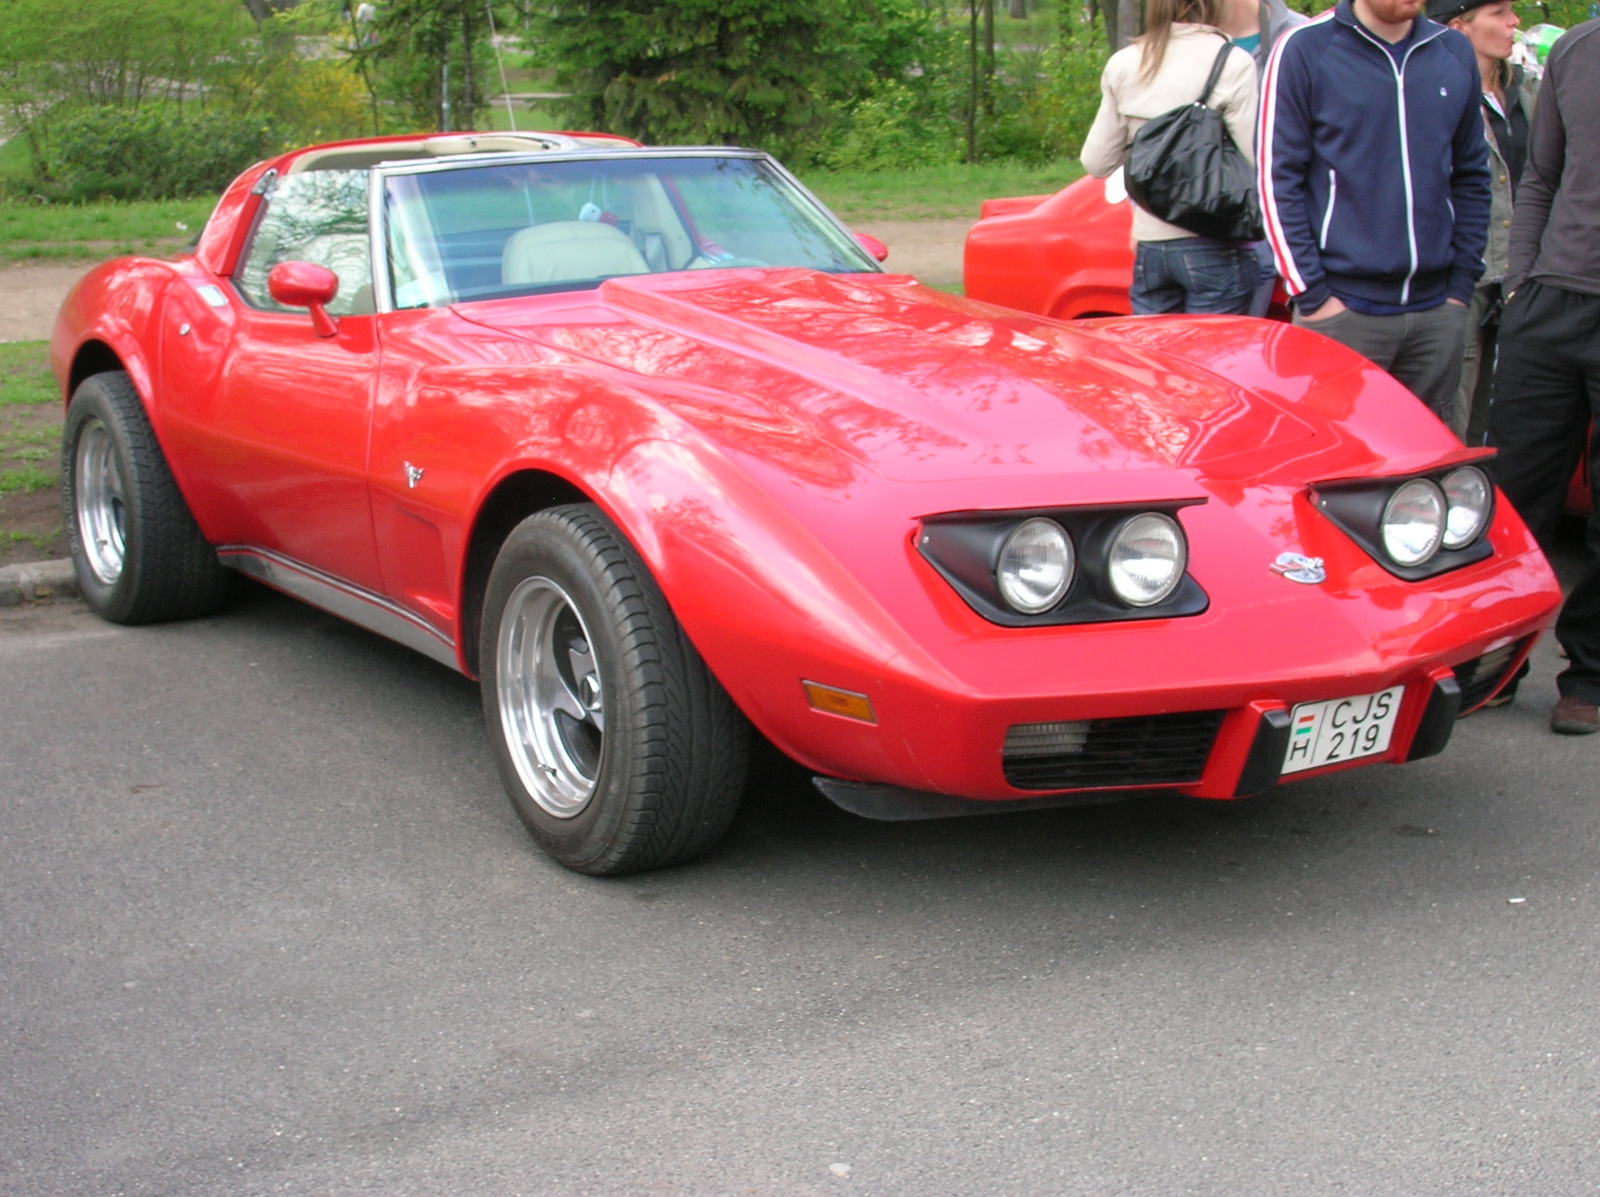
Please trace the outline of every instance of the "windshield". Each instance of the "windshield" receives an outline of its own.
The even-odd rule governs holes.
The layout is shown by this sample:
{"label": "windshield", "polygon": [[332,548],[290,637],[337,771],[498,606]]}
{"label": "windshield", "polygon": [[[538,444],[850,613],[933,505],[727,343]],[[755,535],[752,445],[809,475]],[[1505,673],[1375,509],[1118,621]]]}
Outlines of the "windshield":
{"label": "windshield", "polygon": [[617,276],[723,267],[805,267],[832,273],[878,272],[879,266],[812,201],[763,160],[728,156],[543,162],[471,167],[389,177],[384,196],[388,256],[396,308],[416,308],[469,300],[591,288]]}

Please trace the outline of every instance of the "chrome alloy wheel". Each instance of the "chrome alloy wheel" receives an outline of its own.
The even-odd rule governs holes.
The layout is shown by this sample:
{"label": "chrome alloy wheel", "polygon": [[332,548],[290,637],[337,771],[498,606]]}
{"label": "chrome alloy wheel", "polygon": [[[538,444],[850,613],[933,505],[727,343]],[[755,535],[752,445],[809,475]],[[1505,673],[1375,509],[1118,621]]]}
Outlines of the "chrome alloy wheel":
{"label": "chrome alloy wheel", "polygon": [[108,586],[116,583],[123,570],[125,558],[125,490],[121,467],[113,440],[105,425],[98,419],[89,419],[79,435],[75,454],[73,495],[78,532],[86,560],[98,580]]}
{"label": "chrome alloy wheel", "polygon": [[601,680],[589,633],[566,592],[548,578],[532,576],[513,589],[504,609],[496,642],[496,679],[501,724],[510,757],[526,790],[545,811],[557,818],[573,818],[584,810],[595,791],[603,750],[605,717]]}

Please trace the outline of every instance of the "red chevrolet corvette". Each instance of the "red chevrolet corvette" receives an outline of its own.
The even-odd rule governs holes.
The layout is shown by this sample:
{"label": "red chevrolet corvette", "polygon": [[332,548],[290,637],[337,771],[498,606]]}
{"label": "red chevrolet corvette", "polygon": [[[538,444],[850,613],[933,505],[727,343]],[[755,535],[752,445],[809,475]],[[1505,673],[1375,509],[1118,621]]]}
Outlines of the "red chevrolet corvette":
{"label": "red chevrolet corvette", "polygon": [[742,794],[750,724],[817,775],[823,794],[869,817],[906,818],[1056,804],[1156,786],[1222,799],[1352,765],[1415,760],[1443,749],[1456,716],[1488,699],[1516,668],[1561,598],[1547,563],[1466,449],[1382,372],[1325,339],[1285,325],[1231,318],[1058,322],[948,295],[884,272],[849,232],[766,154],[726,148],[643,149],[615,138],[528,134],[375,140],[305,148],[251,168],[226,192],[191,255],[115,260],[91,272],[63,305],[51,350],[65,398],[64,497],[75,565],[90,606],[119,623],[182,618],[217,608],[236,570],[399,641],[480,681],[488,728],[512,802],[541,845],[572,869],[613,874],[687,859],[723,834]]}

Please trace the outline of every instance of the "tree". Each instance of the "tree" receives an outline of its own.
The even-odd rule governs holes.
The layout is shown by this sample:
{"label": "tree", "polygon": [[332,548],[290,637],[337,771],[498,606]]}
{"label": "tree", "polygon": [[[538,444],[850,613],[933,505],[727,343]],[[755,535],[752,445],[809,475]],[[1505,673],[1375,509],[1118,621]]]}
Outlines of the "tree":
{"label": "tree", "polygon": [[587,0],[533,15],[541,62],[555,68],[556,87],[571,93],[563,115],[576,126],[620,132],[650,143],[719,143],[788,149],[826,123],[830,70],[844,67],[835,37],[843,22],[838,8],[808,0]]}
{"label": "tree", "polygon": [[370,62],[379,67],[380,87],[392,99],[409,105],[417,122],[443,129],[470,129],[487,104],[484,71],[480,69],[488,48],[488,9],[483,0],[390,0],[381,6],[373,28],[374,44],[357,52],[363,68]]}
{"label": "tree", "polygon": [[6,123],[23,137],[38,170],[44,161],[46,127],[53,115],[87,105],[140,107],[146,104],[170,104],[181,112],[186,103],[205,107],[211,82],[231,68],[229,56],[251,25],[236,0],[0,0],[0,104],[8,110]]}
{"label": "tree", "polygon": [[1096,0],[1104,17],[1108,46],[1114,51],[1130,44],[1143,31],[1143,9],[1139,0]]}

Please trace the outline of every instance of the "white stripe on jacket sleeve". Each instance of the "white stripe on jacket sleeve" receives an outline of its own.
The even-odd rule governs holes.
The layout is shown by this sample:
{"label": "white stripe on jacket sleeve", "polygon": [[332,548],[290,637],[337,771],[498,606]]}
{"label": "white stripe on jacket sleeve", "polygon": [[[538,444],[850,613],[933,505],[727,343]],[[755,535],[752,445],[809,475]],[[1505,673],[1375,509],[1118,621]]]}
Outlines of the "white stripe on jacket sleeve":
{"label": "white stripe on jacket sleeve", "polygon": [[1261,198],[1266,233],[1280,274],[1285,280],[1287,290],[1291,296],[1300,294],[1308,289],[1296,262],[1281,220],[1272,183],[1275,124],[1280,60],[1290,40],[1295,34],[1332,19],[1335,13],[1331,9],[1308,23],[1289,29],[1279,38],[1268,59],[1261,103],[1258,142],[1258,188]]}

